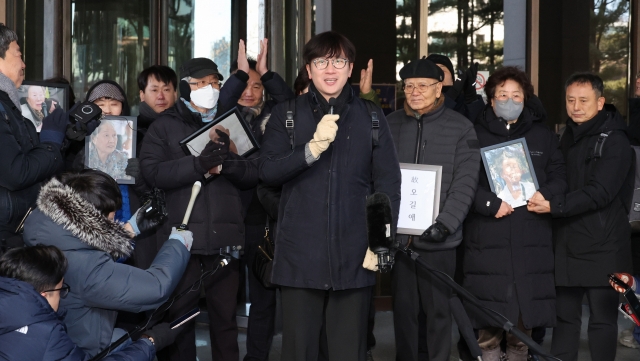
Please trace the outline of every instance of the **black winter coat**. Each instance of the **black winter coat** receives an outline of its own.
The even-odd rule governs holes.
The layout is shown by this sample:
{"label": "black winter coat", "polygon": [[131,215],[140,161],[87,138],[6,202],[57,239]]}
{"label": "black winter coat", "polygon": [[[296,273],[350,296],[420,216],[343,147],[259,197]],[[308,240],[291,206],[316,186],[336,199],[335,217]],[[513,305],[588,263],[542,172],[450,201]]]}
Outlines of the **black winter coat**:
{"label": "black winter coat", "polygon": [[13,236],[15,229],[26,213],[29,207],[34,206],[41,186],[41,182],[49,178],[62,168],[64,164],[60,145],[48,142],[40,143],[38,134],[32,122],[22,116],[20,108],[16,107],[6,92],[0,90],[0,101],[5,111],[0,113],[0,240]]}
{"label": "black winter coat", "polygon": [[[606,105],[595,117],[582,125],[578,125],[569,119],[561,141],[561,146],[567,165],[568,194],[556,195],[550,201],[551,213],[555,218],[555,269],[556,286],[596,287],[607,287],[609,273],[631,271],[630,229],[628,215],[633,187],[635,167],[632,160],[632,152],[626,133],[626,125],[614,106]],[[593,149],[601,133],[611,131],[604,144],[601,158],[594,158]]]}
{"label": "black winter coat", "polygon": [[[295,96],[284,80],[275,72],[269,71],[260,78],[264,87],[271,100],[265,101],[261,113],[254,117],[249,116],[250,120],[248,123],[258,143],[261,144],[264,131],[266,125],[276,104],[294,98]],[[245,218],[245,224],[264,225],[266,220],[267,214],[256,193],[257,189],[253,189],[247,192],[246,198],[250,198],[246,217]],[[260,151],[251,155],[252,160],[260,158]],[[247,110],[243,109],[243,112]]]}
{"label": "black winter coat", "polygon": [[195,156],[185,154],[178,142],[204,126],[199,114],[191,112],[180,100],[175,106],[163,112],[150,126],[145,137],[141,151],[140,159],[142,175],[150,186],[165,190],[167,209],[169,213],[168,219],[157,233],[158,239],[167,239],[172,228],[180,225],[190,199],[192,186],[197,181],[202,181],[202,188],[195,202],[188,226],[193,233],[194,242],[191,251],[194,254],[210,255],[219,253],[220,247],[244,245],[244,217],[240,191],[255,187],[258,179],[256,164],[230,152],[222,167],[222,173],[209,182],[204,181],[204,175],[208,170],[201,169],[199,162]]}
{"label": "black winter coat", "polygon": [[[482,165],[474,205],[464,225],[464,287],[475,295],[483,304],[515,321],[521,312],[524,325],[527,329],[541,326],[548,327],[553,326],[556,320],[552,232],[552,216],[529,212],[525,206],[515,208],[513,213],[498,219],[494,217],[503,201],[490,191],[489,180]],[[564,163],[556,135],[544,125],[545,114],[538,98],[529,99],[518,121],[507,129],[505,123],[497,117],[489,104],[474,125],[481,148],[525,137],[541,193],[547,199],[565,192],[567,188]],[[500,326],[486,323],[485,318],[475,317],[475,313],[470,313],[474,327]]]}
{"label": "black winter coat", "polygon": [[292,151],[285,123],[288,102],[276,105],[267,125],[262,144],[262,161],[260,165],[260,179],[269,186],[283,185],[279,209],[276,246],[273,268],[272,282],[285,286],[302,288],[343,290],[375,285],[375,273],[362,267],[368,244],[366,222],[366,197],[374,191],[385,193],[391,198],[394,234],[399,209],[401,177],[396,153],[386,119],[378,108],[378,115],[380,119],[379,145],[373,148],[371,116],[364,101],[354,95],[351,86],[347,84],[343,90],[349,92],[337,123],[339,128],[335,139],[324,153],[313,164],[308,164],[305,155],[306,144],[312,139],[318,123],[324,114],[317,95],[312,91],[298,97],[295,102],[295,146]]}
{"label": "black winter coat", "polygon": [[628,98],[629,106],[629,114],[628,118],[629,122],[628,131],[628,136],[631,144],[636,146],[640,145],[640,98]]}
{"label": "black winter coat", "polygon": [[[408,106],[389,115],[388,120],[400,162],[435,165],[442,165],[442,174],[439,211],[436,221],[442,223],[451,233],[443,243],[424,242],[414,239],[413,243],[417,248],[436,251],[455,248],[462,242],[462,224],[472,204],[478,181],[478,173],[481,161],[478,143],[473,124],[461,114],[441,104],[438,108],[417,118]],[[406,244],[407,235],[399,236],[401,243]]]}

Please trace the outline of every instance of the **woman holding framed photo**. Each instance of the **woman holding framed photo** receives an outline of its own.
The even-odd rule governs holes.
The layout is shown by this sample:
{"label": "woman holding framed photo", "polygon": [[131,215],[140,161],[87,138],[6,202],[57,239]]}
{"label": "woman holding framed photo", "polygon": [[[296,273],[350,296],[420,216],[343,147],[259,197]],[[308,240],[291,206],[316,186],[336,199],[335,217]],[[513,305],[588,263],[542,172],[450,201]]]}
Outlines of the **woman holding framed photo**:
{"label": "woman holding framed photo", "polygon": [[[525,73],[514,66],[496,70],[487,81],[485,89],[489,102],[474,124],[484,159],[474,203],[464,225],[464,286],[488,307],[506,316],[520,329],[530,335],[533,327],[552,327],[556,320],[555,307],[554,264],[551,216],[529,212],[525,206],[530,198],[564,193],[567,187],[563,157],[558,148],[558,138],[544,124],[546,113],[538,98],[533,93],[533,87]],[[502,353],[500,343],[505,336],[501,325],[491,324],[470,314],[474,328],[479,329],[479,341],[484,360],[499,361]],[[528,347],[508,333],[506,355],[510,361],[528,360]]]}

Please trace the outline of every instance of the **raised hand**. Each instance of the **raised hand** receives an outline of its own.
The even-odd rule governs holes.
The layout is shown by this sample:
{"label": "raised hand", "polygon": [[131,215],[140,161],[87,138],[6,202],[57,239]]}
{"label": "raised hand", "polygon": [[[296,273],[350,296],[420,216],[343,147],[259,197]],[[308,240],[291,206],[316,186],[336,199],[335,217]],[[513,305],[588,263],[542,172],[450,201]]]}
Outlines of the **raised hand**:
{"label": "raised hand", "polygon": [[371,89],[372,84],[373,62],[372,58],[368,62],[367,69],[362,69],[361,72],[360,85],[360,91],[361,93],[366,94],[370,92],[372,88]]}
{"label": "raised hand", "polygon": [[246,49],[245,45],[244,40],[240,40],[239,43],[237,60],[238,64],[238,69],[243,71],[248,74],[250,70],[250,69],[246,54]]}
{"label": "raised hand", "polygon": [[269,39],[265,38],[260,42],[260,51],[257,58],[257,62],[256,69],[258,73],[262,76],[266,73],[268,72],[267,62],[268,44],[268,40]]}

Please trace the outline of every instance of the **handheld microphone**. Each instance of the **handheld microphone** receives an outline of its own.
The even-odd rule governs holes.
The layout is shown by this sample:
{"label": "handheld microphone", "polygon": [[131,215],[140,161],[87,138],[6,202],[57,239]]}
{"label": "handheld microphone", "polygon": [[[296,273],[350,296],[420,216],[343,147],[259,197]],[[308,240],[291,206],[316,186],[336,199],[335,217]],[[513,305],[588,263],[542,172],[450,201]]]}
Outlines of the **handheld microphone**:
{"label": "handheld microphone", "polygon": [[188,223],[193,207],[194,204],[198,194],[199,194],[201,187],[201,183],[200,181],[196,181],[193,185],[190,199],[187,207],[186,212],[181,225],[177,228],[180,230],[188,230]]}
{"label": "handheld microphone", "polygon": [[328,104],[330,105],[330,114],[334,114],[334,107],[336,104],[337,103],[336,98],[333,97],[328,100]]}
{"label": "handheld microphone", "polygon": [[366,204],[367,232],[369,244],[369,248],[378,256],[378,268],[382,273],[390,271],[395,259],[389,250],[392,246],[391,227],[392,220],[391,203],[389,197],[383,193],[377,192],[367,197]]}

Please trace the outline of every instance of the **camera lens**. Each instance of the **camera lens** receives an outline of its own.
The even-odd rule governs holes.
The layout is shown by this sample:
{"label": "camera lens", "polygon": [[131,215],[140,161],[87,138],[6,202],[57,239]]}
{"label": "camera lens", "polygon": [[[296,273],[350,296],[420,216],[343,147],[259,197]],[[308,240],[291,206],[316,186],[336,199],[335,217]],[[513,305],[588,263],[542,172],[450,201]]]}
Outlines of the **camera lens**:
{"label": "camera lens", "polygon": [[82,113],[87,114],[91,114],[93,111],[92,107],[88,105],[84,105],[81,109]]}

